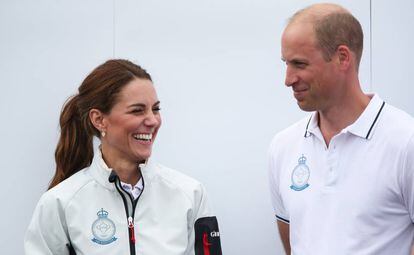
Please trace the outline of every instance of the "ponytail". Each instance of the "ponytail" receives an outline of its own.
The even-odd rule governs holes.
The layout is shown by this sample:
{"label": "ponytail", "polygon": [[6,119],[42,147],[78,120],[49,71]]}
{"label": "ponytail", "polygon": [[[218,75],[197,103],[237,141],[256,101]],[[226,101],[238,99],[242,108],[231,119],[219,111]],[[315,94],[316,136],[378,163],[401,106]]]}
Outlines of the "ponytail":
{"label": "ponytail", "polygon": [[52,188],[75,173],[91,164],[93,157],[93,134],[90,129],[88,116],[81,116],[78,107],[79,96],[77,95],[69,99],[64,106],[60,116],[60,127],[61,131],[59,141],[55,151],[56,171],[54,176],[51,181],[48,189]]}

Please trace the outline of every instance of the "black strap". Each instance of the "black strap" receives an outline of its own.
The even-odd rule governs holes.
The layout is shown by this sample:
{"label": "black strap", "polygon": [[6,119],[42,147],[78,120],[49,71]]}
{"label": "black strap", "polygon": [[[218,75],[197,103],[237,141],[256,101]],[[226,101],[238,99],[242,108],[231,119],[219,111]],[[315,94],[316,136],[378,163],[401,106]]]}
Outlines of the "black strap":
{"label": "black strap", "polygon": [[69,251],[69,255],[76,255],[76,253],[72,245],[70,244],[72,243],[67,243],[66,246],[67,247]]}

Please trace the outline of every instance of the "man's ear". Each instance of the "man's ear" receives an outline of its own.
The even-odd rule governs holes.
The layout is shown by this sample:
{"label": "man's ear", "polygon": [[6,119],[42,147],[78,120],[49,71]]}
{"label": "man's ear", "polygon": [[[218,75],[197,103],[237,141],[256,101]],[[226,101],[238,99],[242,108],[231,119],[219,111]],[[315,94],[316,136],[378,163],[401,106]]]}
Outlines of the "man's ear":
{"label": "man's ear", "polygon": [[91,122],[95,128],[101,132],[106,130],[107,127],[106,126],[105,116],[104,115],[100,110],[94,108],[89,111],[89,117]]}
{"label": "man's ear", "polygon": [[353,55],[350,49],[345,45],[339,45],[336,52],[337,56],[337,59],[341,70],[348,70],[351,65]]}

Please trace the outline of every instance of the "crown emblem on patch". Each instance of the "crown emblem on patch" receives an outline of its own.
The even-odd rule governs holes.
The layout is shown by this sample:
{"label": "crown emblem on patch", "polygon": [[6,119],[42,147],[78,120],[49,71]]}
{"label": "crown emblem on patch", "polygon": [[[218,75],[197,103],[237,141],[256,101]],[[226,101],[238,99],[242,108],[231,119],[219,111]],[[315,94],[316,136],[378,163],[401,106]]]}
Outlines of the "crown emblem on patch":
{"label": "crown emblem on patch", "polygon": [[310,170],[308,166],[306,164],[306,157],[302,154],[303,155],[298,158],[298,165],[293,169],[291,177],[292,185],[289,187],[293,190],[297,191],[301,191],[309,187],[309,183],[308,183],[310,175]]}

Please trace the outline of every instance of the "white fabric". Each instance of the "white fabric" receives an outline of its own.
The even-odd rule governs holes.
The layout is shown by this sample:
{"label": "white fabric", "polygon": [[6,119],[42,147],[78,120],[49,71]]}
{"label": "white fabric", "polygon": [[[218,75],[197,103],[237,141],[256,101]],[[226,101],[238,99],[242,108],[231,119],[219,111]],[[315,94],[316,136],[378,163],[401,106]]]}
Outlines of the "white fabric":
{"label": "white fabric", "polygon": [[134,199],[138,198],[142,191],[143,187],[142,179],[140,178],[138,182],[133,186],[132,185],[127,183],[121,182],[122,188],[132,195]]}
{"label": "white fabric", "polygon": [[[404,112],[386,104],[379,112],[383,102],[377,95],[373,97],[362,115],[352,124],[331,139],[329,146],[326,146],[318,125],[318,115],[315,113],[276,135],[271,144],[269,151],[269,170],[271,197],[277,219],[289,223],[292,254],[299,255],[323,255],[327,254],[344,255],[366,255],[370,254],[383,255],[408,255],[414,236],[414,119]],[[305,169],[309,169],[309,178],[306,185],[297,185],[302,177],[307,176],[305,170],[299,171],[294,169]],[[306,168],[298,162],[303,155],[306,160]]]}
{"label": "white fabric", "polygon": [[[85,254],[89,255],[100,254],[129,254],[129,230],[124,205],[121,197],[114,185],[107,180],[111,172],[102,167],[100,153],[97,152],[90,167],[83,169],[44,194],[37,205],[25,237],[24,247],[26,255],[69,255],[66,245],[70,241],[78,255]],[[174,255],[187,255],[194,254],[194,243],[195,237],[194,224],[197,219],[211,216],[204,188],[199,182],[178,172],[155,163],[150,161],[140,166],[144,183],[144,188],[136,206],[134,221],[136,254],[145,255],[163,254]],[[93,241],[96,237],[92,232],[91,228],[98,219],[106,213],[105,224],[99,225],[100,230],[115,229],[115,240],[107,244],[100,244]],[[108,219],[113,222],[115,228],[108,228]]]}

